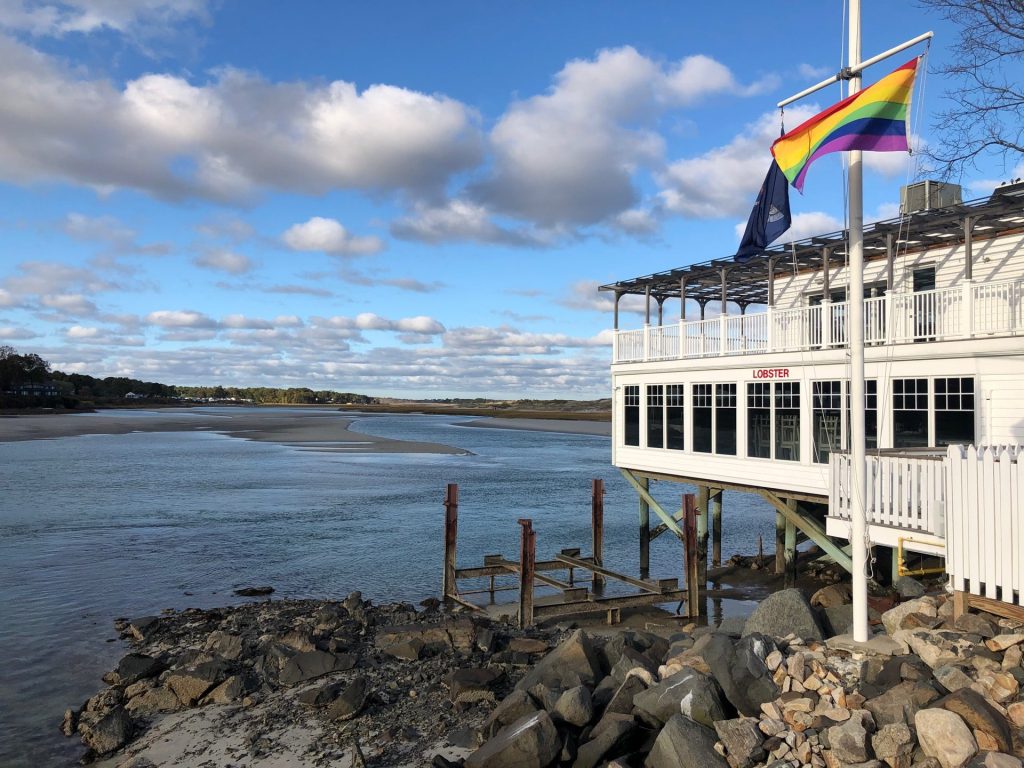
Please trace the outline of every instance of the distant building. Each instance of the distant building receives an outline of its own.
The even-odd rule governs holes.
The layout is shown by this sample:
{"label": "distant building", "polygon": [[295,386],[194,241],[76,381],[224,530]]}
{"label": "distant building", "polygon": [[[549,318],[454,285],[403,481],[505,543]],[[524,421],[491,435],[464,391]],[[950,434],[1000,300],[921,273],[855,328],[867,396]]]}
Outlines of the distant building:
{"label": "distant building", "polygon": [[43,383],[33,382],[22,383],[13,386],[8,392],[9,394],[27,397],[60,397],[60,391],[55,381],[41,382]]}

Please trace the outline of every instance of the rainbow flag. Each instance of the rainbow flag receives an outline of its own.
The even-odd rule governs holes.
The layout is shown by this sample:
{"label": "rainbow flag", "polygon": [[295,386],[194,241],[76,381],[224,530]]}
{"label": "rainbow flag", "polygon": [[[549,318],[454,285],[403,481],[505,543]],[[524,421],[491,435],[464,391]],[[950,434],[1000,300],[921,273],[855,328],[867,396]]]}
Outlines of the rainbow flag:
{"label": "rainbow flag", "polygon": [[807,171],[814,161],[825,154],[849,150],[880,151],[908,151],[908,114],[919,57],[908,62],[873,85],[843,100],[808,120],[776,140],[771,149],[772,153],[789,182],[802,192]]}

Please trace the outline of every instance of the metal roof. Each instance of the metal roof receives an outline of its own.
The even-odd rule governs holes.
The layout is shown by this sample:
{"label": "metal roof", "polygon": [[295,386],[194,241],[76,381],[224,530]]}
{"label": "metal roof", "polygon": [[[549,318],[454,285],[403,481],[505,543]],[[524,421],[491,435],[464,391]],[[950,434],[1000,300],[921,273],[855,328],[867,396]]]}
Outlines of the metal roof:
{"label": "metal roof", "polygon": [[[826,249],[831,250],[830,260],[846,260],[847,231],[843,230],[772,247],[742,264],[731,256],[601,286],[598,290],[645,295],[648,289],[656,300],[680,297],[681,279],[686,279],[686,298],[702,304],[721,299],[723,269],[727,271],[726,282],[727,299],[742,306],[768,303],[768,266],[773,263],[786,270],[821,270]],[[988,197],[946,207],[912,213],[866,226],[864,232],[864,260],[885,256],[890,237],[897,252],[917,251],[946,243],[957,244],[964,240],[963,224],[966,217],[971,217],[974,238],[983,239],[1009,231],[1024,228],[1024,181],[1000,186]]]}

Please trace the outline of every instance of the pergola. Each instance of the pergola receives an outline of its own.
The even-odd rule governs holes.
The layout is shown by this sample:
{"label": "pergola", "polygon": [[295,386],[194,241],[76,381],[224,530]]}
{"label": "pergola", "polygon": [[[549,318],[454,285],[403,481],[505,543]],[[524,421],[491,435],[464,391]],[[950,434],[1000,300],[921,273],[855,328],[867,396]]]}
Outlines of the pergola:
{"label": "pergola", "polygon": [[[671,298],[680,299],[680,320],[686,320],[686,301],[695,301],[700,307],[702,320],[707,303],[718,301],[725,312],[728,302],[738,305],[742,315],[751,304],[773,306],[775,301],[775,277],[780,268],[790,271],[822,271],[824,294],[830,293],[828,266],[835,260],[845,260],[848,233],[844,230],[772,247],[745,262],[737,262],[730,256],[602,286],[598,290],[614,292],[615,329],[619,327],[619,301],[623,295],[644,295],[646,300],[646,324],[651,322],[652,299],[657,303],[659,326],[663,320],[664,301]],[[896,252],[922,250],[945,244],[964,244],[966,251],[966,279],[973,279],[972,242],[975,234],[986,237],[1024,228],[1024,181],[998,187],[989,197],[941,208],[916,212],[865,226],[864,249],[866,260],[887,259],[887,290],[892,291]]]}

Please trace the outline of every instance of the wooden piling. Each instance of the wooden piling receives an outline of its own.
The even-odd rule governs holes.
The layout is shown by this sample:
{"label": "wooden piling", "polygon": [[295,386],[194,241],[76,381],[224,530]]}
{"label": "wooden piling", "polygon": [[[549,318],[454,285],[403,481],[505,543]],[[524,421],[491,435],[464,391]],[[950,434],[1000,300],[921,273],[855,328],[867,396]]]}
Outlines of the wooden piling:
{"label": "wooden piling", "polygon": [[[603,567],[604,498],[604,480],[596,477],[592,482],[592,552],[595,565]],[[603,589],[604,584],[604,577],[594,572],[592,585],[595,590]]]}
{"label": "wooden piling", "polygon": [[[650,527],[650,506],[643,496],[639,496],[639,533],[640,555],[640,579],[649,579],[649,564],[651,532]],[[638,478],[638,482],[645,491],[649,490],[649,478]]]}
{"label": "wooden piling", "polygon": [[776,510],[775,531],[775,575],[783,575],[785,571],[785,545],[786,517],[780,512]]}
{"label": "wooden piling", "polygon": [[458,485],[450,482],[447,486],[444,504],[445,512],[444,561],[442,591],[442,599],[448,603],[457,594],[456,573],[456,555],[458,512]]}
{"label": "wooden piling", "polygon": [[522,518],[517,521],[522,526],[519,573],[520,577],[520,593],[519,622],[520,628],[526,628],[533,625],[534,579],[536,560],[536,535],[532,528],[532,520],[528,518]]}
{"label": "wooden piling", "polygon": [[709,508],[710,488],[706,486],[698,486],[698,492],[696,504],[697,524],[696,543],[700,582],[706,585],[707,577],[707,563],[709,528],[708,522],[709,518],[708,512]]}
{"label": "wooden piling", "polygon": [[723,491],[720,489],[709,498],[711,525],[712,555],[711,561],[713,567],[720,567],[722,563],[722,531]]}
{"label": "wooden piling", "polygon": [[695,617],[699,615],[699,571],[697,537],[697,515],[696,500],[694,494],[683,494],[683,519],[685,576],[687,595],[687,617]]}
{"label": "wooden piling", "polygon": [[[787,520],[785,529],[784,540],[784,553],[785,581],[787,586],[791,586],[795,583],[797,570],[796,527],[792,521]],[[797,499],[787,499],[787,506],[795,512],[797,511]]]}

